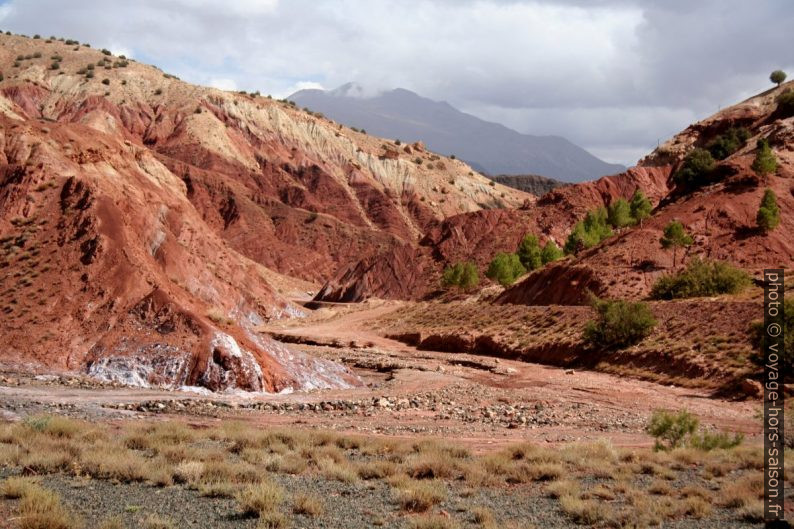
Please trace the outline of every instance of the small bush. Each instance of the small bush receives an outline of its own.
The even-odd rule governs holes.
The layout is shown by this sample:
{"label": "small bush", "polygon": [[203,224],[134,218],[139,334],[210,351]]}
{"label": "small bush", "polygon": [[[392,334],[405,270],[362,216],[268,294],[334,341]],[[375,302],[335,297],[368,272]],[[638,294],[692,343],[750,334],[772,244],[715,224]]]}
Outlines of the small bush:
{"label": "small bush", "polygon": [[293,501],[293,513],[297,514],[301,514],[312,517],[317,517],[323,514],[324,510],[322,502],[316,497],[304,494],[300,494],[295,497]]}
{"label": "small bush", "polygon": [[772,189],[767,188],[764,193],[757,215],[756,219],[758,227],[767,232],[772,230],[777,227],[780,221],[780,211],[777,202],[777,197]]}
{"label": "small bush", "polygon": [[699,450],[708,451],[716,449],[729,449],[737,447],[743,442],[744,437],[741,433],[737,433],[732,436],[725,432],[712,432],[704,431],[700,433],[692,435],[689,442],[692,447]]}
{"label": "small bush", "polygon": [[538,239],[537,237],[531,234],[526,234],[519,245],[516,253],[521,263],[527,271],[538,269],[542,264],[541,250]]}
{"label": "small bush", "polygon": [[695,148],[686,156],[681,167],[674,173],[673,178],[676,183],[682,185],[694,188],[707,184],[711,181],[712,174],[716,166],[715,160],[710,152],[701,148]]}
{"label": "small bush", "polygon": [[649,423],[646,429],[647,433],[655,438],[655,450],[670,450],[682,446],[687,436],[693,434],[696,430],[699,424],[699,420],[689,412],[683,410],[675,414],[662,410],[657,410],[653,414]]}
{"label": "small bush", "polygon": [[752,165],[752,168],[758,175],[763,176],[773,173],[777,170],[777,160],[766,139],[761,139],[758,143],[758,149]]}
{"label": "small bush", "polygon": [[111,53],[110,51],[106,49],[102,49],[101,52],[102,54],[107,56],[111,55]]}
{"label": "small bush", "polygon": [[541,252],[541,261],[544,265],[554,261],[558,260],[564,256],[563,251],[558,247],[554,241],[548,240],[546,244],[543,248]]}
{"label": "small bush", "polygon": [[790,89],[785,92],[777,97],[776,101],[778,105],[777,110],[778,113],[782,114],[782,117],[788,117],[794,115],[794,90],[790,90]]}
{"label": "small bush", "polygon": [[745,127],[731,127],[726,132],[713,139],[706,147],[715,160],[723,160],[735,152],[742,148],[750,137],[750,133]]}
{"label": "small bush", "polygon": [[[783,320],[782,329],[784,338],[783,349],[780,355],[780,369],[784,376],[788,377],[794,374],[794,299],[786,299],[784,302],[783,313]],[[762,321],[758,321],[751,324],[750,329],[754,344],[758,352],[754,353],[751,357],[752,361],[759,366],[763,367],[766,362],[765,354],[759,353],[766,350],[766,332]]]}
{"label": "small bush", "polygon": [[564,249],[565,253],[575,255],[584,249],[594,246],[612,235],[612,231],[608,222],[608,214],[607,209],[602,207],[588,212],[584,219],[575,225],[565,244]]}
{"label": "small bush", "polygon": [[588,322],[585,327],[583,339],[591,345],[602,348],[616,348],[629,346],[637,343],[649,335],[657,323],[647,304],[642,302],[629,302],[621,300],[602,300],[594,298],[592,305],[597,315],[596,319]]}
{"label": "small bush", "polygon": [[517,278],[526,272],[517,254],[498,253],[491,262],[486,272],[486,276],[490,279],[498,282],[503,286],[508,286],[513,284]]}
{"label": "small bush", "polygon": [[724,262],[711,261],[694,258],[685,269],[677,273],[661,277],[652,287],[651,295],[653,299],[667,300],[687,298],[712,296],[724,294],[738,294],[750,284],[751,280],[747,273]]}
{"label": "small bush", "polygon": [[632,225],[635,222],[631,214],[631,208],[629,202],[623,198],[619,198],[610,204],[607,210],[608,214],[607,221],[613,228],[618,229]]}
{"label": "small bush", "polygon": [[110,83],[110,80],[106,78],[102,80],[102,84],[107,85],[111,84]]}
{"label": "small bush", "polygon": [[641,224],[646,218],[650,217],[653,208],[651,202],[641,190],[637,189],[633,195],[630,202],[630,213],[635,222]]}
{"label": "small bush", "polygon": [[399,493],[400,504],[404,510],[411,512],[425,512],[437,504],[445,500],[447,496],[443,482],[433,481],[411,481]]}
{"label": "small bush", "polygon": [[267,513],[276,511],[284,499],[284,494],[281,487],[271,482],[262,482],[262,483],[251,485],[238,494],[237,500],[244,515],[260,516]]}
{"label": "small bush", "polygon": [[471,262],[460,262],[446,268],[442,275],[442,286],[447,288],[452,287],[458,287],[464,290],[469,290],[475,288],[479,283],[479,273],[475,264]]}
{"label": "small bush", "polygon": [[163,91],[161,91],[163,90],[159,88],[154,91],[154,95],[161,95]]}

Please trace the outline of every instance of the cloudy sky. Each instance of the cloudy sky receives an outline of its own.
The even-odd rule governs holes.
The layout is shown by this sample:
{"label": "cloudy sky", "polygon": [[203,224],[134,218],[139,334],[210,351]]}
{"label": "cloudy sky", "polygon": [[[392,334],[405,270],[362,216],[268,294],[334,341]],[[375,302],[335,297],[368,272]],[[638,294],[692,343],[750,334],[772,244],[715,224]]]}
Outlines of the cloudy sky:
{"label": "cloudy sky", "polygon": [[444,100],[479,117],[503,123],[524,133],[562,135],[608,161],[630,164],[684,126],[768,87],[768,74],[778,67],[794,73],[790,30],[794,25],[793,0],[531,0],[136,0],[8,0],[0,3],[0,28],[18,33],[64,36],[112,50],[158,66],[190,82],[265,93],[283,97],[302,87],[332,88],[353,80],[373,90],[403,86],[429,98]]}

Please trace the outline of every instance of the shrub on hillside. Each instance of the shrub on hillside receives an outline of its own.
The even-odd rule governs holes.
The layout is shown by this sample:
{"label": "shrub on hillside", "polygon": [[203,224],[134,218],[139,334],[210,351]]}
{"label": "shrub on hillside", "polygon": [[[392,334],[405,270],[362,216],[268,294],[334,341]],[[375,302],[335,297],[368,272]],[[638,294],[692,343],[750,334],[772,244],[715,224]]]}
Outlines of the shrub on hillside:
{"label": "shrub on hillside", "polygon": [[715,449],[731,449],[741,444],[743,440],[743,434],[730,435],[724,432],[698,431],[699,421],[694,415],[685,410],[674,413],[663,410],[657,410],[653,414],[646,428],[646,432],[655,438],[654,450],[670,450],[681,447],[687,444],[693,448],[704,451],[709,451]]}
{"label": "shrub on hillside", "polygon": [[[780,355],[781,373],[786,379],[794,373],[794,299],[788,299],[784,301],[782,331],[784,338],[783,350]],[[754,345],[756,346],[757,351],[750,359],[759,366],[764,366],[766,361],[764,352],[766,347],[765,340],[766,332],[762,321],[757,321],[752,323],[750,329]]]}
{"label": "shrub on hillside", "polygon": [[763,176],[773,173],[777,170],[777,160],[769,144],[767,139],[760,139],[758,142],[758,149],[753,163],[752,168],[758,175]]}
{"label": "shrub on hillside", "polygon": [[636,344],[649,335],[657,323],[647,304],[642,302],[629,302],[622,300],[604,300],[593,298],[592,305],[597,317],[586,324],[584,332],[584,340],[591,345],[600,348],[616,348],[625,347]]}
{"label": "shrub on hillside", "polygon": [[777,203],[777,197],[772,189],[767,188],[764,193],[757,215],[756,219],[758,227],[767,232],[776,228],[780,221],[780,210]]}
{"label": "shrub on hillside", "polygon": [[564,256],[563,252],[557,245],[554,241],[548,240],[546,244],[543,248],[541,252],[541,261],[544,265],[554,261],[558,260]]}
{"label": "shrub on hillside", "polygon": [[722,134],[718,136],[708,144],[707,148],[713,157],[717,160],[723,160],[744,146],[747,141],[750,137],[749,131],[743,127],[732,127]]}
{"label": "shrub on hillside", "polygon": [[737,294],[750,285],[750,276],[745,272],[727,263],[694,258],[685,269],[677,273],[663,276],[652,286],[651,297],[655,299],[668,300],[686,298],[711,296],[723,294]]}
{"label": "shrub on hillside", "polygon": [[707,184],[711,180],[712,174],[716,166],[715,160],[710,152],[701,148],[695,148],[686,156],[681,167],[674,173],[673,178],[677,184],[692,187],[698,187]]}
{"label": "shrub on hillside", "polygon": [[541,250],[538,239],[534,234],[526,234],[520,243],[516,252],[521,263],[525,269],[530,271],[538,268],[543,264],[541,254]]}
{"label": "shrub on hillside", "polygon": [[475,264],[470,262],[460,262],[450,266],[446,267],[442,275],[442,286],[447,288],[452,287],[458,287],[464,290],[468,290],[476,287],[479,283],[479,273]]}
{"label": "shrub on hillside", "polygon": [[607,218],[609,225],[613,228],[618,229],[629,226],[635,223],[635,221],[631,215],[631,208],[629,202],[623,198],[618,198],[609,205],[607,209]]}
{"label": "shrub on hillside", "polygon": [[644,220],[649,217],[653,208],[651,202],[643,192],[639,189],[637,189],[631,199],[630,204],[630,212],[633,219],[641,225]]}
{"label": "shrub on hillside", "polygon": [[777,97],[777,111],[784,117],[788,117],[794,115],[794,90],[789,89],[785,92]]}
{"label": "shrub on hillside", "polygon": [[566,254],[575,254],[584,249],[594,246],[613,234],[608,221],[608,213],[606,208],[602,207],[588,212],[584,219],[575,225],[571,233],[566,241],[564,249]]}
{"label": "shrub on hillside", "polygon": [[490,279],[498,282],[503,286],[508,286],[513,284],[517,278],[526,272],[517,254],[498,253],[491,262],[486,272],[486,276]]}

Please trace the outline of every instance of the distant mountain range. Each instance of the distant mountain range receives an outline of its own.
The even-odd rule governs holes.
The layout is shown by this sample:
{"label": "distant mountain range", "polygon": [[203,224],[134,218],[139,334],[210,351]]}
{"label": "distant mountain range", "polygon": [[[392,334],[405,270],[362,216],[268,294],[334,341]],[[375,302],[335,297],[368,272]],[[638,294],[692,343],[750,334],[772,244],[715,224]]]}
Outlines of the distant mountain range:
{"label": "distant mountain range", "polygon": [[298,91],[287,98],[299,105],[324,114],[333,119],[349,126],[365,129],[368,133],[409,142],[421,140],[432,150],[445,155],[454,155],[470,164],[476,169],[489,175],[513,175],[536,174],[568,182],[586,181],[625,170],[624,166],[605,162],[564,138],[557,136],[537,136],[519,133],[500,124],[486,121],[458,110],[446,102],[432,100],[401,88],[368,95],[363,87],[354,83],[349,83],[330,91],[311,89]]}

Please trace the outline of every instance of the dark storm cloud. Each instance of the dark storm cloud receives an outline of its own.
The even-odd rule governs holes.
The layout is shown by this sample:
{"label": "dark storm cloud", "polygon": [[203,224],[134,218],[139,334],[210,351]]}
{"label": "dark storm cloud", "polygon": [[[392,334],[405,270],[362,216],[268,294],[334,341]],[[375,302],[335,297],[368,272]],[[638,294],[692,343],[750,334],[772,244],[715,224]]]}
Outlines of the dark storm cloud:
{"label": "dark storm cloud", "polygon": [[312,0],[144,0],[136,2],[73,0],[67,4],[54,0],[13,0],[0,7],[0,26],[18,32],[61,35],[124,51],[193,82],[284,95],[299,87],[319,84],[329,89],[354,79],[373,90],[401,86],[435,99],[444,99],[465,110],[528,133],[563,135],[609,160],[629,163],[687,124],[768,86],[767,76],[773,68],[794,68],[788,34],[794,18],[790,0],[741,1],[547,0],[528,1]]}

